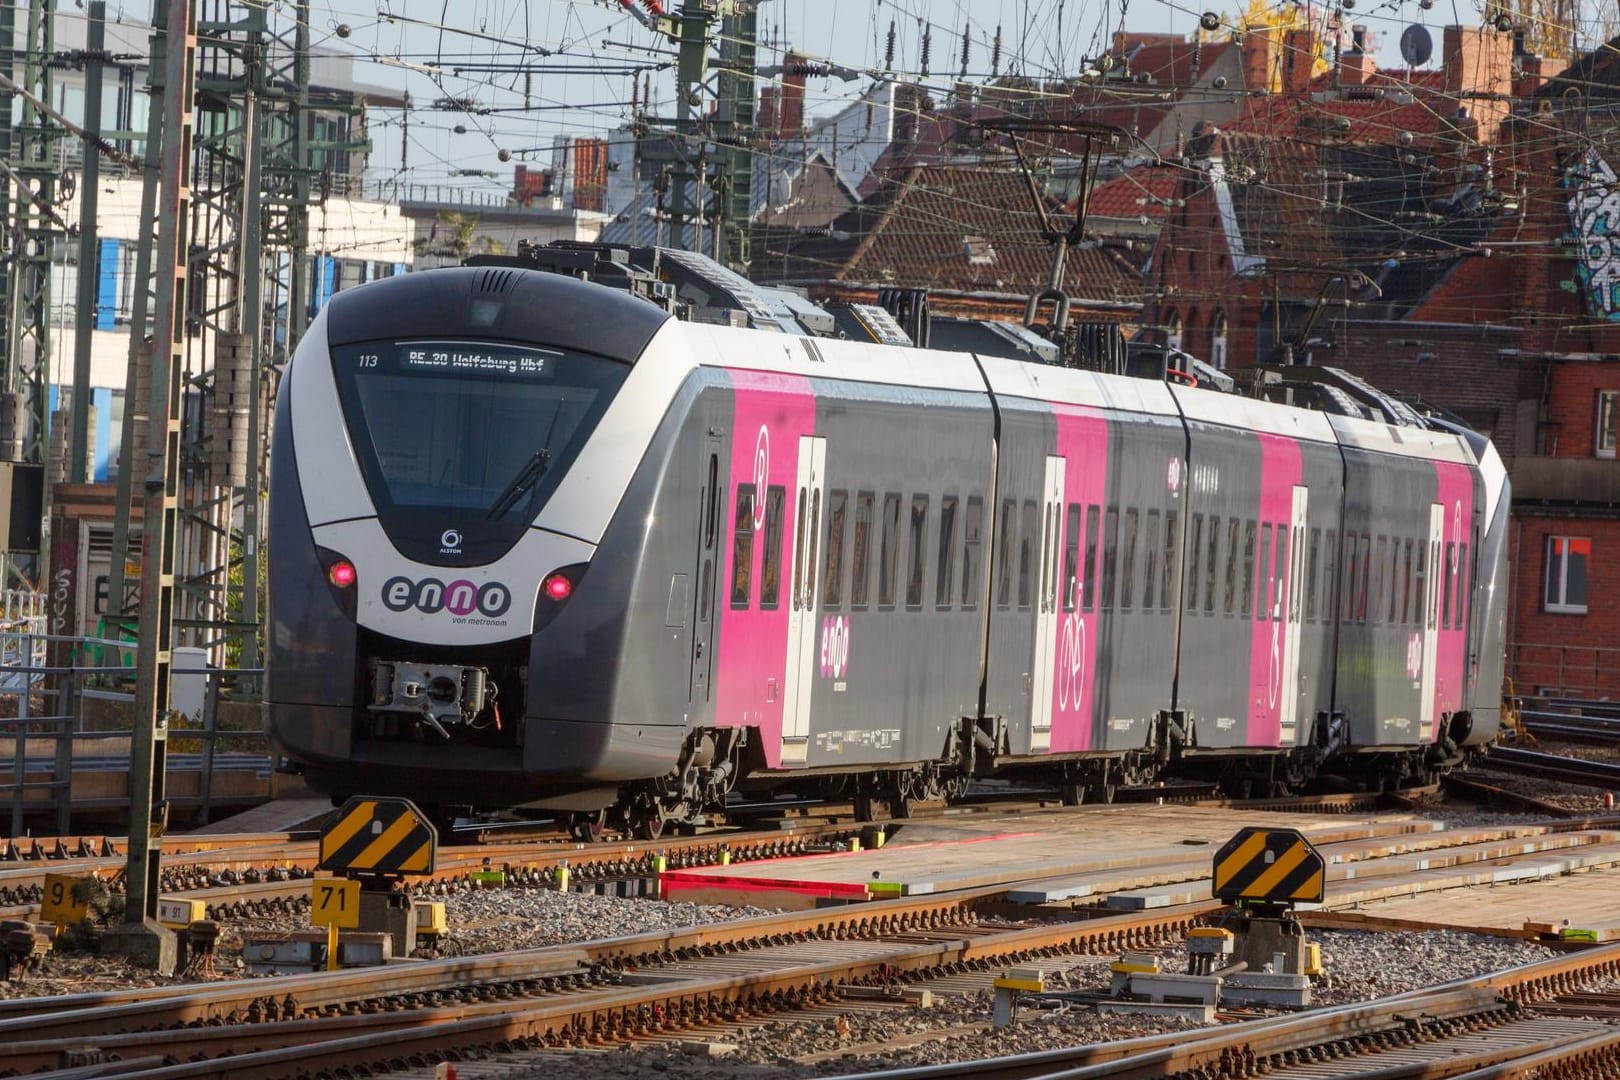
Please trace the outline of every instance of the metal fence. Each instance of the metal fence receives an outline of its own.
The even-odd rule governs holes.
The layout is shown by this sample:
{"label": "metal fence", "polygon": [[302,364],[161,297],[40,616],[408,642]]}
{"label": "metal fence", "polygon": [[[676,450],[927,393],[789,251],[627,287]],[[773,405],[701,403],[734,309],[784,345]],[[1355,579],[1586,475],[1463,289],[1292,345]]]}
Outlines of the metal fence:
{"label": "metal fence", "polygon": [[[128,777],[134,728],[135,649],[127,642],[83,637],[65,637],[14,629],[0,629],[0,782],[10,809],[10,836],[25,835],[27,819],[49,819],[58,835],[71,833],[74,812],[115,813],[128,808],[127,786],[121,796],[104,791],[75,793],[73,780],[100,773]],[[222,769],[250,769],[268,779],[271,765],[262,730],[230,731],[219,728],[220,705],[226,693],[261,674],[259,669],[216,669],[179,649],[171,670],[171,707],[165,724],[168,735],[167,772],[197,772],[194,793],[169,800],[170,808],[190,811],[197,824],[206,822],[216,805],[215,774]]]}

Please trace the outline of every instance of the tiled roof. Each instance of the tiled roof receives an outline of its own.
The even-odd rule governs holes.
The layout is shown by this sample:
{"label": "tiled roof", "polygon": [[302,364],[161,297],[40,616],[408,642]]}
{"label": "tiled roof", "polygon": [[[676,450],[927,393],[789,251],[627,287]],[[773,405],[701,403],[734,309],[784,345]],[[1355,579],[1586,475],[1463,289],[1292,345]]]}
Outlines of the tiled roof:
{"label": "tiled roof", "polygon": [[[1181,182],[1181,169],[1173,167],[1160,167],[1143,165],[1096,186],[1091,192],[1088,204],[1088,217],[1093,218],[1148,219],[1152,221],[1163,221],[1169,200],[1175,197]],[[1068,209],[1073,212],[1072,202]]]}
{"label": "tiled roof", "polygon": [[1123,59],[1127,70],[1131,75],[1147,76],[1156,84],[1173,86],[1184,89],[1196,84],[1201,77],[1230,50],[1238,47],[1231,42],[1198,43],[1181,38],[1146,42],[1135,48],[1126,50],[1125,55],[1116,59]]}
{"label": "tiled roof", "polygon": [[[891,204],[839,275],[843,281],[918,286],[965,291],[1027,293],[1045,287],[1052,261],[1053,247],[1042,238],[1040,220],[1032,204],[1027,184],[1016,170],[923,166],[909,170],[894,182]],[[1135,303],[1141,299],[1140,270],[1113,248],[1093,248],[1070,253],[1063,287],[1076,299]]]}

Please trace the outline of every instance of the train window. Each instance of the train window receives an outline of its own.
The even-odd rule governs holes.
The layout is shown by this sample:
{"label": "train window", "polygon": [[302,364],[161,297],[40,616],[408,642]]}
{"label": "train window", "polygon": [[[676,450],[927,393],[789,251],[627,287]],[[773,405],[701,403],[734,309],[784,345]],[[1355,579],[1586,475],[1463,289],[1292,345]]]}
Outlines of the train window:
{"label": "train window", "polygon": [[1334,530],[1324,530],[1322,534],[1321,573],[1321,592],[1322,614],[1324,621],[1331,622],[1338,618],[1338,610],[1335,592],[1338,578],[1337,571],[1336,552],[1338,541],[1338,533]]}
{"label": "train window", "polygon": [[1057,543],[1057,535],[1061,513],[1061,503],[1044,502],[1043,506],[1041,559],[1037,601],[1039,612],[1055,611],[1055,593],[1054,580],[1056,576],[1055,558]]}
{"label": "train window", "polygon": [[1399,609],[1401,578],[1400,573],[1400,539],[1392,537],[1390,543],[1389,579],[1388,602],[1386,621],[1392,625],[1397,625],[1397,617]]}
{"label": "train window", "polygon": [[803,565],[806,549],[805,524],[808,519],[807,506],[809,492],[807,488],[801,487],[798,492],[795,537],[795,551],[792,586],[793,609],[798,611],[803,571]]}
{"label": "train window", "polygon": [[755,513],[755,487],[751,484],[743,484],[738,487],[734,521],[733,566],[730,603],[733,608],[748,608],[750,601],[752,584],[753,544]]}
{"label": "train window", "polygon": [[966,510],[961,581],[961,604],[964,609],[969,610],[976,608],[979,593],[977,579],[982,558],[982,538],[984,519],[984,499],[980,496],[968,496]]}
{"label": "train window", "polygon": [[1105,511],[1103,529],[1103,556],[1101,582],[1101,598],[1100,603],[1102,611],[1112,611],[1114,606],[1117,560],[1119,514],[1117,508],[1111,507]]}
{"label": "train window", "polygon": [[1359,547],[1360,565],[1358,578],[1359,590],[1356,598],[1357,620],[1362,623],[1367,622],[1369,576],[1372,546],[1369,534],[1361,534]]}
{"label": "train window", "polygon": [[1037,503],[1031,499],[1023,502],[1019,554],[1018,583],[1018,606],[1020,610],[1029,610],[1032,597],[1032,587],[1031,576],[1035,554],[1036,535],[1039,528],[1039,517]]}
{"label": "train window", "polygon": [[705,551],[713,550],[717,533],[720,500],[718,494],[718,454],[711,454],[709,458],[708,480],[706,485],[707,499],[704,516],[704,530],[703,547]]}
{"label": "train window", "polygon": [[912,499],[909,522],[910,557],[906,593],[906,605],[910,608],[920,607],[922,603],[925,566],[925,542],[927,534],[929,499],[927,495],[915,494]]}
{"label": "train window", "polygon": [[1188,549],[1190,556],[1188,563],[1187,610],[1192,611],[1198,610],[1199,580],[1199,570],[1201,565],[1202,541],[1204,518],[1203,513],[1194,513],[1191,519],[1191,530]]}
{"label": "train window", "polygon": [[1178,536],[1179,515],[1177,511],[1171,510],[1166,513],[1164,556],[1160,588],[1160,608],[1167,613],[1171,608],[1171,582],[1175,568],[1175,555]]}
{"label": "train window", "polygon": [[866,607],[869,597],[871,533],[874,512],[875,494],[870,491],[860,491],[857,496],[853,535],[851,578],[851,603],[853,607]]}
{"label": "train window", "polygon": [[1204,613],[1213,614],[1215,610],[1215,599],[1219,545],[1222,521],[1219,515],[1211,515],[1209,522],[1208,544],[1204,604]]}
{"label": "train window", "polygon": [[779,601],[779,587],[782,539],[782,520],[785,507],[785,487],[781,485],[772,485],[767,488],[764,529],[764,548],[760,595],[761,608],[775,608]]}
{"label": "train window", "polygon": [[1305,620],[1315,622],[1318,617],[1318,576],[1321,533],[1320,528],[1311,528],[1309,535],[1309,541],[1306,580],[1306,595]]}
{"label": "train window", "polygon": [[955,534],[959,497],[953,494],[942,497],[939,539],[939,550],[936,587],[936,607],[950,608],[954,591],[955,545]]}
{"label": "train window", "polygon": [[1431,578],[1431,596],[1427,609],[1427,628],[1432,629],[1436,628],[1440,598],[1440,577],[1445,573],[1442,561],[1442,545],[1440,540],[1434,538],[1430,545],[1430,557],[1429,570]]}
{"label": "train window", "polygon": [[1145,528],[1143,540],[1145,557],[1144,576],[1144,587],[1142,597],[1142,607],[1145,612],[1154,607],[1154,597],[1159,561],[1159,534],[1161,513],[1156,510],[1151,510],[1146,513]]}
{"label": "train window", "polygon": [[[1282,608],[1290,547],[1289,542],[1289,526],[1278,523],[1275,530],[1275,542],[1269,601],[1269,610],[1273,618],[1283,619],[1285,614]],[[1297,604],[1292,616],[1297,619]]]}
{"label": "train window", "polygon": [[1082,572],[1081,595],[1081,606],[1084,611],[1091,612],[1095,609],[1095,599],[1096,583],[1099,572],[1097,559],[1101,512],[1099,506],[1091,505],[1086,508],[1086,534],[1084,564]]}
{"label": "train window", "polygon": [[1469,561],[1469,545],[1465,542],[1459,545],[1458,591],[1454,615],[1454,629],[1462,630],[1464,625],[1465,599],[1471,596],[1472,567]]}
{"label": "train window", "polygon": [[879,606],[893,606],[895,602],[898,562],[900,495],[892,492],[886,494],[883,509],[879,573]]}
{"label": "train window", "polygon": [[1389,583],[1385,580],[1388,576],[1386,572],[1388,544],[1387,537],[1379,534],[1376,538],[1376,556],[1373,569],[1375,586],[1372,591],[1373,600],[1371,618],[1374,623],[1382,622],[1381,614],[1385,608],[1386,588]]}
{"label": "train window", "polygon": [[1341,621],[1345,623],[1353,622],[1355,615],[1355,598],[1357,591],[1357,574],[1359,565],[1358,554],[1359,542],[1356,534],[1349,534],[1345,541],[1346,564],[1344,578],[1344,586],[1342,595],[1345,601],[1342,607]]}
{"label": "train window", "polygon": [[1124,518],[1124,534],[1122,538],[1123,554],[1119,605],[1121,610],[1131,610],[1134,598],[1137,538],[1139,521],[1139,512],[1135,509],[1127,509]]}
{"label": "train window", "polygon": [[1440,610],[1440,627],[1443,631],[1451,626],[1452,599],[1454,590],[1457,564],[1457,553],[1455,541],[1448,541],[1445,545],[1445,560],[1443,572],[1443,598]]}
{"label": "train window", "polygon": [[[1257,616],[1261,621],[1268,618],[1267,594],[1269,587],[1269,577],[1273,526],[1263,522],[1259,526],[1259,537],[1258,582],[1255,573],[1255,522],[1251,521],[1247,526],[1245,553],[1244,591],[1242,598],[1242,614],[1249,615],[1252,602]],[[1257,585],[1259,590],[1259,601],[1253,602]]]}
{"label": "train window", "polygon": [[1428,616],[1424,613],[1429,605],[1429,544],[1417,540],[1417,572],[1413,576],[1413,625],[1421,628]]}
{"label": "train window", "polygon": [[1015,499],[1004,499],[1000,521],[1000,539],[998,545],[998,569],[997,606],[1004,609],[1009,606],[1011,599],[1012,567],[1012,551],[1016,537],[1015,527],[1016,503]]}
{"label": "train window", "polygon": [[[1232,615],[1236,608],[1236,597],[1238,566],[1240,529],[1241,522],[1236,518],[1229,518],[1227,522],[1228,526],[1226,571],[1224,595],[1224,611],[1226,615]],[[1248,538],[1251,545],[1254,539],[1251,524]],[[1252,546],[1247,557],[1252,558]]]}
{"label": "train window", "polygon": [[[1243,614],[1247,615],[1254,605],[1254,520],[1244,525],[1243,542]],[[1272,558],[1272,526],[1263,524],[1260,528],[1260,593],[1265,593],[1265,571]],[[1260,619],[1265,619],[1265,597],[1260,598]]]}
{"label": "train window", "polygon": [[1401,580],[1400,625],[1407,625],[1411,623],[1412,607],[1411,603],[1413,587],[1413,540],[1408,538],[1401,541],[1403,549]]}
{"label": "train window", "polygon": [[829,494],[827,508],[828,531],[825,544],[824,607],[834,609],[840,607],[842,599],[843,556],[846,525],[848,494],[846,490],[835,490]]}
{"label": "train window", "polygon": [[1082,507],[1076,503],[1068,503],[1064,537],[1064,563],[1061,586],[1062,592],[1062,611],[1073,612],[1078,605],[1079,586],[1079,555],[1082,513]]}
{"label": "train window", "polygon": [[1303,614],[1302,585],[1303,578],[1305,530],[1303,526],[1294,526],[1291,531],[1291,543],[1288,549],[1290,562],[1284,563],[1289,569],[1283,585],[1285,589],[1289,608],[1289,621],[1294,624],[1300,623]]}

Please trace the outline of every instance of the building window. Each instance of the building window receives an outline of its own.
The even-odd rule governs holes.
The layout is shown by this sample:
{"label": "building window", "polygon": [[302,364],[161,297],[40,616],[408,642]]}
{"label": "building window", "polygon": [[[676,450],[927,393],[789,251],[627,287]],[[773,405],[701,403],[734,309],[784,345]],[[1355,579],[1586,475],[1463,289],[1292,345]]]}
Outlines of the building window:
{"label": "building window", "polygon": [[1596,413],[1597,420],[1595,443],[1595,456],[1602,458],[1615,458],[1617,442],[1617,405],[1620,405],[1620,391],[1612,390],[1598,391]]}
{"label": "building window", "polygon": [[1227,366],[1227,344],[1228,324],[1224,313],[1217,311],[1211,320],[1211,343],[1210,362],[1218,369],[1224,370]]}
{"label": "building window", "polygon": [[1591,539],[1583,537],[1549,536],[1547,540],[1544,586],[1544,611],[1555,613],[1572,613],[1583,614],[1587,612],[1587,568],[1591,552]]}
{"label": "building window", "polygon": [[1165,329],[1167,347],[1171,349],[1181,349],[1183,337],[1183,326],[1180,314],[1172,310],[1166,317],[1164,325]]}

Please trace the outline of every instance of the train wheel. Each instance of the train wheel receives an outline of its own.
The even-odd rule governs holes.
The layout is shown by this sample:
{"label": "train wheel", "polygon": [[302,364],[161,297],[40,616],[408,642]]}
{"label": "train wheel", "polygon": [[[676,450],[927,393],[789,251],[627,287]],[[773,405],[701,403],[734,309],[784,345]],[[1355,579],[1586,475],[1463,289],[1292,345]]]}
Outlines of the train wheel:
{"label": "train wheel", "polygon": [[594,813],[586,812],[574,814],[570,821],[570,835],[576,840],[584,842],[599,842],[604,839],[608,831],[608,810],[605,808]]}
{"label": "train wheel", "polygon": [[858,822],[870,822],[875,820],[875,800],[869,795],[858,795],[853,799],[854,817]]}
{"label": "train wheel", "polygon": [[1085,786],[1084,799],[1089,802],[1104,804],[1112,803],[1117,793],[1117,786],[1111,782],[1099,782]]}
{"label": "train wheel", "polygon": [[1086,800],[1086,787],[1079,783],[1062,783],[1059,787],[1061,805],[1072,807],[1082,805]]}
{"label": "train wheel", "polygon": [[640,840],[658,840],[664,835],[666,820],[658,809],[654,808],[641,808],[634,812],[631,819],[631,830],[634,837]]}

